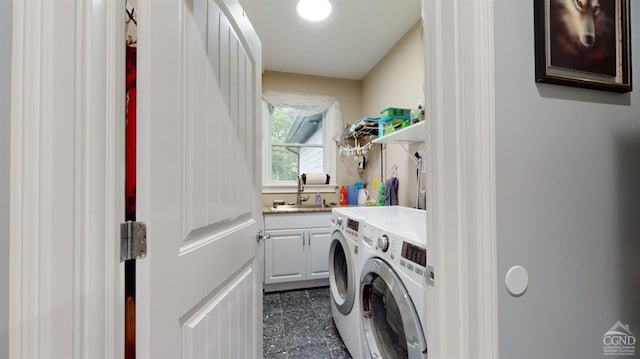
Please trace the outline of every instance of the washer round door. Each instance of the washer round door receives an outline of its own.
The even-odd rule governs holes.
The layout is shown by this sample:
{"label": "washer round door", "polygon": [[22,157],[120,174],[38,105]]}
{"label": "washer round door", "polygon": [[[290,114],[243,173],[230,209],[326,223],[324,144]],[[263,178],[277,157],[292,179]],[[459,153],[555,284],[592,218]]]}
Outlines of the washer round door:
{"label": "washer round door", "polygon": [[402,358],[427,358],[427,346],[421,324],[414,305],[406,288],[397,274],[385,261],[379,258],[370,258],[364,265],[360,281],[361,307],[361,319],[364,331],[364,338],[370,357],[387,359]]}
{"label": "washer round door", "polygon": [[340,231],[333,232],[329,255],[329,276],[331,297],[333,302],[341,314],[346,315],[350,313],[353,307],[357,286],[355,279],[353,258],[349,250],[348,244]]}

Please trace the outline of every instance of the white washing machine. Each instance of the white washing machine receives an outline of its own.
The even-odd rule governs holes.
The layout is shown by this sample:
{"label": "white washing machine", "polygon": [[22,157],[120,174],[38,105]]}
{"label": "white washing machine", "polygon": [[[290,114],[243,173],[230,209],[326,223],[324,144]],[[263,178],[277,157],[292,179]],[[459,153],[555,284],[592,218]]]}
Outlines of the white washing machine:
{"label": "white washing machine", "polygon": [[366,219],[362,229],[362,242],[360,254],[360,263],[361,271],[359,289],[360,302],[361,350],[364,358],[427,358],[427,340],[424,304],[429,277],[426,260],[426,212],[402,207],[393,207],[386,215],[373,214]]}
{"label": "white washing machine", "polygon": [[359,266],[358,259],[358,254],[360,243],[363,218],[358,212],[358,208],[333,208],[331,220],[332,230],[332,237],[329,254],[329,277],[332,315],[337,329],[343,341],[353,358],[362,358],[359,316],[360,312],[358,290],[360,274],[357,270]]}

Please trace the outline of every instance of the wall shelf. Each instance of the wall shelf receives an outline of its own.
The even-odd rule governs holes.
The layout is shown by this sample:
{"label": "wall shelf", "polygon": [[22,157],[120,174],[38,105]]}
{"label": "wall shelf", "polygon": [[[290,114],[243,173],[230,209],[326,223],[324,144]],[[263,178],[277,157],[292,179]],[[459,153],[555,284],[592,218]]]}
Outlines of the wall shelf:
{"label": "wall shelf", "polygon": [[426,121],[422,121],[417,123],[399,130],[390,134],[373,140],[372,142],[376,144],[395,143],[414,143],[425,142],[426,138],[425,125]]}

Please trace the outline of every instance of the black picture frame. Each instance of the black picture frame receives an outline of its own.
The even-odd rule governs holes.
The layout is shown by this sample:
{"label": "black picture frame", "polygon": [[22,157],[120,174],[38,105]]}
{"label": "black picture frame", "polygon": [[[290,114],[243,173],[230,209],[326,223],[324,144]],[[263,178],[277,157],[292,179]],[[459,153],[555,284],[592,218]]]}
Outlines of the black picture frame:
{"label": "black picture frame", "polygon": [[[632,91],[630,0],[600,0],[596,7],[592,7],[592,1],[566,0],[534,0],[534,7],[536,82],[547,83],[623,93]],[[585,28],[583,24],[594,25]]]}

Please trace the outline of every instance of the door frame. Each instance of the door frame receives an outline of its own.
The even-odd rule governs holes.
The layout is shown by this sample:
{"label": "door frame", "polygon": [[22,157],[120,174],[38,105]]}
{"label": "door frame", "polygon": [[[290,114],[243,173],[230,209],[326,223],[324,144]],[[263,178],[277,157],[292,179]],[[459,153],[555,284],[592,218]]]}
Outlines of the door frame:
{"label": "door frame", "polygon": [[9,357],[101,357],[120,358],[123,354],[123,286],[119,253],[119,222],[124,221],[124,102],[125,98],[124,27],[124,1],[78,0],[62,0],[54,2],[14,1],[13,10],[11,140],[10,259],[10,314]]}
{"label": "door frame", "polygon": [[494,0],[473,1],[459,0],[422,0],[425,59],[427,160],[427,195],[428,261],[435,269],[435,285],[428,293],[425,305],[427,309],[427,329],[431,358],[498,358],[498,348],[496,221],[495,128]]}
{"label": "door frame", "polygon": [[[62,0],[55,2],[14,2],[13,6],[10,237],[10,357],[37,357],[39,353],[58,352],[76,357],[121,357],[123,344],[123,295],[117,225],[124,217],[124,98],[124,1]],[[436,285],[427,298],[429,339],[433,357],[498,356],[495,202],[495,175],[494,0],[479,1],[422,0],[426,69],[428,159],[428,197],[431,208],[428,212],[429,258],[436,270]],[[58,330],[50,331],[60,313],[50,311],[62,304],[74,320],[68,333]],[[50,276],[59,272],[70,276]],[[474,57],[473,63],[463,61]],[[74,186],[59,186],[71,182]]]}

